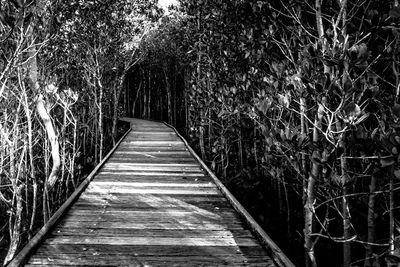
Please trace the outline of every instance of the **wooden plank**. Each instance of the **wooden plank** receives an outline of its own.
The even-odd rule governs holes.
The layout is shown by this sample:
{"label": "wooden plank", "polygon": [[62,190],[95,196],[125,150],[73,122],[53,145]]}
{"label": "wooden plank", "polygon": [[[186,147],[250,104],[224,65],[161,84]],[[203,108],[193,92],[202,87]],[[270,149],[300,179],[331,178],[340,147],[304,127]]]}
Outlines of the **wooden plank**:
{"label": "wooden plank", "polygon": [[118,238],[111,236],[86,236],[79,235],[75,236],[58,236],[48,237],[45,242],[50,245],[55,244],[81,244],[88,245],[95,244],[118,245],[122,246],[129,245],[163,246],[192,246],[196,247],[209,246],[235,246],[239,245],[244,246],[259,246],[259,243],[252,237],[248,238],[244,237],[237,238],[220,236],[198,237],[160,237],[156,238],[146,237],[135,237],[135,238],[120,236]]}
{"label": "wooden plank", "polygon": [[197,170],[201,170],[201,169],[198,165],[198,164],[173,164],[167,163],[169,164],[155,163],[126,163],[122,164],[116,163],[111,163],[109,162],[105,164],[103,168],[108,167],[117,167],[121,165],[122,165],[125,167],[130,167],[145,168],[149,168],[168,167],[185,168],[189,168],[187,169],[193,168]]}
{"label": "wooden plank", "polygon": [[179,157],[183,155],[188,157],[193,158],[188,150],[186,149],[172,152],[168,151],[152,151],[142,152],[138,151],[130,150],[125,151],[121,149],[120,149],[113,154],[114,155],[149,155],[156,156],[161,157],[159,156],[169,157],[173,157],[174,155],[177,157]]}
{"label": "wooden plank", "polygon": [[178,153],[187,152],[187,148],[185,147],[181,147],[161,146],[136,146],[132,145],[132,146],[126,144],[125,146],[120,148],[119,151],[124,152],[144,152],[149,154],[150,153],[168,153],[173,154]]}
{"label": "wooden plank", "polygon": [[146,194],[157,195],[217,195],[220,193],[217,188],[201,188],[201,187],[194,189],[190,189],[180,187],[174,188],[127,188],[114,186],[109,188],[104,188],[91,186],[86,189],[87,194],[93,192],[98,193],[102,193],[106,194],[111,193],[137,194],[142,194],[142,195]]}
{"label": "wooden plank", "polygon": [[181,158],[153,157],[140,156],[138,157],[115,157],[108,162],[113,163],[128,163],[133,161],[137,163],[168,163],[181,164],[192,163],[194,162],[192,158]]}
{"label": "wooden plank", "polygon": [[174,213],[170,213],[160,212],[159,214],[155,213],[154,214],[143,211],[138,212],[134,214],[127,212],[122,216],[116,216],[110,212],[111,213],[95,214],[83,214],[78,211],[72,211],[66,216],[65,221],[70,222],[78,221],[79,222],[89,222],[91,228],[95,224],[101,223],[106,221],[109,222],[115,222],[120,224],[125,223],[133,225],[147,223],[157,225],[157,224],[172,223],[183,225],[188,224],[194,225],[199,224],[242,224],[239,222],[231,222],[239,218],[227,212],[222,212],[218,214],[206,215],[190,214],[190,212]]}
{"label": "wooden plank", "polygon": [[167,256],[162,257],[158,256],[145,257],[141,256],[123,254],[111,259],[108,255],[101,255],[97,253],[92,253],[95,255],[70,255],[66,258],[64,254],[47,257],[38,258],[30,262],[33,266],[38,265],[52,265],[57,264],[57,266],[71,264],[69,265],[82,266],[90,265],[101,266],[250,266],[275,266],[268,257],[252,257],[246,258],[239,256],[221,256],[217,257],[209,256],[208,257],[200,256],[183,257],[177,256],[173,257]]}
{"label": "wooden plank", "polygon": [[140,146],[166,146],[173,147],[171,146],[178,147],[184,147],[183,143],[179,140],[175,141],[157,141],[153,140],[149,141],[142,141],[144,140],[139,141],[135,140],[130,141],[125,139],[124,144]]}
{"label": "wooden plank", "polygon": [[194,230],[235,230],[244,229],[243,224],[238,222],[231,222],[227,221],[218,223],[204,220],[201,222],[197,221],[177,220],[168,219],[160,220],[154,222],[142,221],[136,222],[126,221],[107,221],[101,220],[93,222],[84,221],[80,221],[73,219],[66,218],[66,219],[60,222],[60,226],[70,228],[83,228],[87,227],[98,228],[111,228],[134,229],[154,229],[177,230],[183,229]]}
{"label": "wooden plank", "polygon": [[68,228],[56,226],[49,236],[70,235],[100,235],[109,236],[116,235],[136,237],[145,237],[149,236],[158,237],[193,237],[216,236],[241,237],[254,238],[253,234],[247,229],[241,229],[226,231],[228,230],[217,230],[209,229],[201,230],[179,229],[175,230],[153,229],[135,229],[113,228],[101,228],[97,227],[79,228]]}
{"label": "wooden plank", "polygon": [[59,254],[75,254],[78,252],[82,252],[82,254],[91,254],[96,253],[106,254],[111,256],[129,254],[127,255],[148,256],[172,256],[170,257],[179,256],[183,257],[200,256],[221,256],[225,255],[230,256],[240,254],[248,256],[265,256],[265,250],[259,246],[240,246],[234,247],[230,246],[226,247],[220,246],[204,246],[199,249],[189,246],[158,246],[128,245],[124,246],[100,244],[93,244],[90,246],[83,244],[68,245],[64,244],[44,244],[39,248],[38,253],[43,255],[47,253],[48,255]]}
{"label": "wooden plank", "polygon": [[161,183],[159,182],[166,183],[186,183],[207,184],[211,182],[206,176],[202,175],[188,176],[180,175],[172,176],[174,175],[164,176],[152,176],[150,180],[149,177],[145,175],[117,174],[100,174],[96,176],[96,181],[103,182],[132,182],[142,182]]}
{"label": "wooden plank", "polygon": [[153,153],[168,153],[173,154],[187,151],[185,147],[178,148],[170,147],[132,147],[134,146],[130,147],[126,146],[127,147],[120,147],[122,148],[118,150],[124,152],[128,151],[132,151],[142,153],[148,153],[146,154]]}
{"label": "wooden plank", "polygon": [[105,170],[100,172],[101,174],[112,175],[124,175],[141,176],[145,176],[150,177],[157,176],[161,177],[162,176],[169,178],[170,176],[175,177],[180,175],[186,177],[196,177],[200,176],[203,172],[188,172],[184,171],[180,172],[166,172],[160,171],[156,172],[146,171],[119,171]]}
{"label": "wooden plank", "polygon": [[210,198],[210,196],[198,196],[176,195],[172,198],[169,195],[167,199],[166,196],[146,196],[137,195],[126,197],[123,195],[118,195],[112,194],[107,196],[96,194],[84,194],[75,204],[76,207],[86,207],[95,208],[106,207],[109,209],[116,209],[121,210],[125,209],[146,210],[163,210],[173,208],[183,210],[200,211],[204,210],[208,211],[217,212],[220,210],[231,209],[231,207],[227,200],[223,198]]}
{"label": "wooden plank", "polygon": [[122,218],[125,220],[133,218],[132,221],[137,219],[148,220],[152,220],[155,216],[158,220],[159,217],[166,217],[174,219],[178,219],[192,217],[196,217],[197,220],[206,219],[216,220],[229,219],[238,219],[237,214],[232,211],[226,211],[212,212],[204,210],[192,211],[193,210],[172,209],[174,208],[159,210],[110,210],[106,207],[103,209],[87,209],[74,207],[68,212],[68,216],[77,216],[80,220],[79,216],[87,216],[87,219],[95,218],[96,219],[100,217],[104,218],[109,217],[114,217],[109,220],[118,220]]}
{"label": "wooden plank", "polygon": [[135,229],[105,228],[68,228],[56,227],[49,236],[57,237],[55,236],[70,236],[74,235],[91,236],[113,236],[117,237],[121,236],[134,238],[137,237],[149,237],[156,238],[160,237],[162,238],[169,237],[167,238],[175,237],[175,238],[179,237],[183,238],[188,237],[216,237],[220,236],[225,237],[230,237],[234,238],[238,237],[255,238],[249,230],[244,230],[242,229],[233,231],[213,230],[204,230],[200,231],[196,230],[189,230],[185,229],[181,230],[148,229]]}
{"label": "wooden plank", "polygon": [[199,172],[203,172],[203,171],[198,165],[188,164],[171,164],[149,163],[118,163],[108,162],[103,166],[102,170],[109,170],[118,171],[122,170],[143,171],[161,171],[174,172],[178,171]]}
{"label": "wooden plank", "polygon": [[98,186],[103,188],[116,187],[128,188],[132,187],[137,188],[172,188],[216,188],[215,184],[211,183],[212,182],[202,183],[177,183],[151,182],[133,182],[135,181],[126,182],[114,181],[110,182],[100,181],[96,180],[91,183],[91,186]]}

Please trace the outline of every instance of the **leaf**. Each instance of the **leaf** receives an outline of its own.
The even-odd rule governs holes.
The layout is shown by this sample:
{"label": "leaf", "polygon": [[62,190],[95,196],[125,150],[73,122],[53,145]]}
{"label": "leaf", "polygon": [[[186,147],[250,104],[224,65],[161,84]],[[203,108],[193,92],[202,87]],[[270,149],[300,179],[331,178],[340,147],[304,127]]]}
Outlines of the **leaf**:
{"label": "leaf", "polygon": [[400,104],[395,104],[392,108],[393,114],[397,116],[398,117],[400,117]]}
{"label": "leaf", "polygon": [[359,115],[360,115],[361,111],[360,107],[356,104],[356,103],[352,102],[348,104],[344,107],[344,112],[350,119],[351,117],[353,118]]}
{"label": "leaf", "polygon": [[385,158],[381,158],[380,161],[381,167],[384,168],[392,165],[396,162],[395,161],[393,157],[387,157]]}
{"label": "leaf", "polygon": [[395,170],[394,173],[395,178],[400,179],[400,170]]}
{"label": "leaf", "polygon": [[350,79],[346,79],[346,81],[344,83],[344,88],[343,88],[345,92],[349,92],[353,86],[351,81]]}
{"label": "leaf", "polygon": [[278,95],[278,99],[280,104],[285,107],[288,108],[289,108],[290,104],[290,96],[287,92],[285,95],[279,94]]}
{"label": "leaf", "polygon": [[368,48],[366,44],[365,43],[361,43],[358,47],[358,59],[364,58],[369,55],[368,51]]}
{"label": "leaf", "polygon": [[399,143],[400,145],[400,136],[395,136],[394,138],[398,145]]}
{"label": "leaf", "polygon": [[261,111],[264,114],[266,114],[269,108],[271,103],[266,99],[262,100],[260,100],[256,105],[256,106],[260,112]]}
{"label": "leaf", "polygon": [[400,16],[400,7],[398,6],[396,7],[395,7],[391,10],[389,12],[389,16],[393,17],[394,18],[399,18]]}
{"label": "leaf", "polygon": [[330,179],[338,185],[340,185],[342,182],[341,176],[336,173],[336,171],[332,171],[330,178]]}
{"label": "leaf", "polygon": [[320,121],[323,117],[325,113],[325,109],[323,105],[322,104],[318,104],[318,118]]}
{"label": "leaf", "polygon": [[355,123],[355,125],[361,123],[369,117],[369,113],[366,113],[362,115]]}

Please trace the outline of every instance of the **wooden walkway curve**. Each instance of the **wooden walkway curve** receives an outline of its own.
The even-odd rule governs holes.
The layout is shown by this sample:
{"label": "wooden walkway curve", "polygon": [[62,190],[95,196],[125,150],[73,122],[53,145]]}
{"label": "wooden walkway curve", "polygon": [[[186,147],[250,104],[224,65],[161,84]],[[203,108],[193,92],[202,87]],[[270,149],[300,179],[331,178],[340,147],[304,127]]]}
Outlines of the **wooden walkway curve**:
{"label": "wooden walkway curve", "polygon": [[24,264],[28,266],[214,266],[294,266],[290,262],[229,193],[209,171],[182,138],[170,127],[162,123],[129,118],[132,129],[109,155],[81,188],[82,193],[75,194],[50,223],[55,225],[46,225],[8,266],[16,266]]}

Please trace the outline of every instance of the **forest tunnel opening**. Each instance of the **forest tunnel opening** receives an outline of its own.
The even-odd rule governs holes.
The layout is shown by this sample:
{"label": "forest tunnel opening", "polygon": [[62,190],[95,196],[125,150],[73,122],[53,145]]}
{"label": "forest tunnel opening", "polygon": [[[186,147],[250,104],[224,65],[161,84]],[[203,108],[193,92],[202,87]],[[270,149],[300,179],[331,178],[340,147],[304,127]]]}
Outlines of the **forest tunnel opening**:
{"label": "forest tunnel opening", "polygon": [[183,132],[186,127],[187,107],[185,85],[185,72],[175,60],[159,63],[151,62],[143,62],[132,68],[125,79],[125,84],[123,102],[124,109],[126,116],[151,120],[164,121],[172,125]]}

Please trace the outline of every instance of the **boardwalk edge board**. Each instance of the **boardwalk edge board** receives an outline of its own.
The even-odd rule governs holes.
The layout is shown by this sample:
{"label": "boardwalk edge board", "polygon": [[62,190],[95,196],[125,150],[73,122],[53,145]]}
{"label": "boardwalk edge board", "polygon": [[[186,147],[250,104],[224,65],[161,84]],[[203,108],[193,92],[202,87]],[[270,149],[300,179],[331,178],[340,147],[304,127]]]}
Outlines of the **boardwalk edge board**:
{"label": "boardwalk edge board", "polygon": [[120,139],[116,144],[97,166],[95,168],[81,183],[77,189],[74,192],[64,203],[52,216],[49,220],[23,248],[6,266],[9,267],[17,267],[23,265],[30,255],[31,251],[35,249],[43,240],[44,238],[55,225],[66,211],[74,202],[86,188],[97,173],[110,157],[129,133],[133,130],[130,128]]}
{"label": "boardwalk edge board", "polygon": [[245,221],[267,250],[271,255],[276,264],[280,267],[296,267],[261,227],[247,211],[240,203],[215,175],[201,159],[197,154],[191,147],[183,136],[177,131],[175,127],[165,122],[163,123],[175,131],[175,132],[184,143],[190,152],[197,161],[213,180],[219,189],[222,193],[228,200],[234,208]]}

